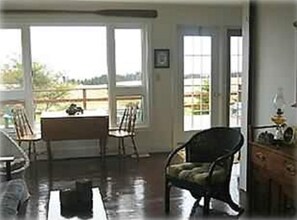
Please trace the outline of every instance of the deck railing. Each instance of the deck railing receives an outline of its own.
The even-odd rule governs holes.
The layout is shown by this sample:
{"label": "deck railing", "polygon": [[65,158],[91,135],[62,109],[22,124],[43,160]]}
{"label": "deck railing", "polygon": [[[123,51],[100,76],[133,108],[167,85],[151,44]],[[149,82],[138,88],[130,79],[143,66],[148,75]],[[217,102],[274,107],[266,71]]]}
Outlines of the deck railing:
{"label": "deck railing", "polygon": [[[52,105],[61,104],[80,103],[84,109],[88,109],[93,103],[93,106],[99,103],[106,103],[108,106],[108,96],[107,87],[101,87],[97,87],[85,88],[75,88],[60,90],[49,89],[45,90],[34,90],[34,95],[35,97],[34,102],[37,108],[35,109],[39,112],[38,107],[39,105],[48,104]],[[209,99],[209,103],[210,101],[208,92],[190,92],[184,95],[184,108],[189,110],[189,114],[204,114],[209,112],[210,104],[201,102],[200,100],[205,99],[203,100]],[[0,102],[1,108],[0,114],[1,112],[3,116],[3,106],[8,105],[20,104],[18,103],[24,104],[24,100],[7,100]],[[117,97],[117,100],[122,101],[128,101],[139,100],[140,96],[135,95],[133,96],[121,96]],[[62,92],[64,91],[68,93],[60,98],[53,98],[50,96],[46,96],[46,94],[58,92]],[[239,92],[232,92],[231,95],[237,96]],[[41,96],[42,93],[45,94],[45,98]]]}

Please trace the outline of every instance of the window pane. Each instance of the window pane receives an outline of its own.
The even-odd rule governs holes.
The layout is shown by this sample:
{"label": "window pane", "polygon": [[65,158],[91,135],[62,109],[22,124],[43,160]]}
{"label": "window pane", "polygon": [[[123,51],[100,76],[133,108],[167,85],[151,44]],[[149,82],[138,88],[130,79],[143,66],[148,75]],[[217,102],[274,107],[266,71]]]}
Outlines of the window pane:
{"label": "window pane", "polygon": [[33,80],[36,108],[37,113],[44,111],[52,111],[65,110],[72,102],[88,110],[95,109],[99,109],[108,110],[107,81],[106,35],[106,27],[31,27],[31,41],[33,69]]}
{"label": "window pane", "polygon": [[136,122],[137,124],[145,122],[144,121],[144,116],[143,111],[144,113],[144,109],[143,102],[144,104],[143,96],[137,95],[133,96],[117,96],[116,100],[117,110],[117,125],[119,125],[125,109],[128,104],[134,104],[139,107],[138,108]]}
{"label": "window pane", "polygon": [[241,91],[242,85],[242,37],[240,36],[232,36],[230,39],[230,71],[231,69],[230,76],[230,100],[229,105],[230,103],[229,112],[229,121],[230,127],[240,127],[241,125],[241,120],[242,106],[241,95],[242,89]]}
{"label": "window pane", "polygon": [[21,29],[0,29],[0,90],[10,90],[19,89],[23,87],[23,75],[24,77],[22,61],[21,34]]}
{"label": "window pane", "polygon": [[142,37],[141,29],[115,29],[115,48],[116,70],[116,86],[137,86],[142,85],[142,42]]}
{"label": "window pane", "polygon": [[211,109],[210,102],[210,98],[211,66],[211,36],[185,36],[184,39],[184,131],[192,130],[196,130],[205,129],[210,127],[210,115]]}
{"label": "window pane", "polygon": [[10,128],[14,128],[13,118],[11,110],[16,105],[23,105],[24,107],[24,101],[20,100],[10,100],[12,101],[3,102],[1,103],[0,114],[0,127]]}

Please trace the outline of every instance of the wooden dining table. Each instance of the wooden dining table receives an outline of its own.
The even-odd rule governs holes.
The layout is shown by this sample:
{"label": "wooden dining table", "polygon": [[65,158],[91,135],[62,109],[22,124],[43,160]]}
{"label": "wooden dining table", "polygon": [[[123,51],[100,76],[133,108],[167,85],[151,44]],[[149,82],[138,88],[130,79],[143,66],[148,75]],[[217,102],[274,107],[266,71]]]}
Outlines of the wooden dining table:
{"label": "wooden dining table", "polygon": [[48,159],[52,161],[51,141],[73,140],[96,139],[100,140],[99,141],[100,154],[104,159],[106,152],[106,143],[108,134],[109,118],[108,114],[107,114],[102,111],[84,111],[83,114],[69,115],[65,112],[43,112],[41,116],[41,134],[42,138],[46,143],[48,155]]}

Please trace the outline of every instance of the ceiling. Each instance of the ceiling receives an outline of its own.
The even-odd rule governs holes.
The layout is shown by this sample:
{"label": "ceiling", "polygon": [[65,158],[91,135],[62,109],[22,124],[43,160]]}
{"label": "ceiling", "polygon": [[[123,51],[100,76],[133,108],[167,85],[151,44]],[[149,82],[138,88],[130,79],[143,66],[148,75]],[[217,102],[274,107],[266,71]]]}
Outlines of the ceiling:
{"label": "ceiling", "polygon": [[131,4],[135,3],[140,4],[178,4],[182,5],[205,4],[240,4],[245,0],[0,0],[1,8],[6,9],[20,8],[24,7],[27,9],[31,7],[36,8],[40,8],[48,6],[61,5],[65,6],[68,5],[95,5],[99,3],[107,5],[108,4]]}
{"label": "ceiling", "polygon": [[139,9],[142,5],[146,8],[154,8],[155,4],[168,6],[171,5],[227,5],[237,6],[243,4],[241,3],[248,0],[0,0],[0,10],[63,10],[74,10],[72,11],[80,10],[84,10],[88,11],[93,10],[116,8],[118,9],[123,8],[135,8]]}
{"label": "ceiling", "polygon": [[242,0],[0,0],[3,4],[9,3],[13,3],[15,4],[17,3],[30,4],[40,3],[38,4],[49,3],[74,3],[78,2],[83,3],[89,2],[102,3],[111,3],[109,2],[118,3],[151,3],[172,4],[194,4],[211,3],[215,3],[219,4],[226,3],[235,3],[242,2]]}

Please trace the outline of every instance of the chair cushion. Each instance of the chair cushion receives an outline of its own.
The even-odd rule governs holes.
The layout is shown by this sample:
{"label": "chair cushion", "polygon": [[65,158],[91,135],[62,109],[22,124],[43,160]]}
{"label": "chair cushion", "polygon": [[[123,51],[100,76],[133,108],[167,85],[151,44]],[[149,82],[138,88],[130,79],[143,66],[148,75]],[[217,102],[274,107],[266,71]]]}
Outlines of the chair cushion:
{"label": "chair cushion", "polygon": [[[187,181],[201,185],[206,185],[206,180],[211,163],[193,163],[187,162],[185,163],[175,164],[168,166],[166,171],[168,176]],[[212,184],[216,184],[221,183],[225,181],[227,173],[223,166],[216,166],[212,175]]]}

